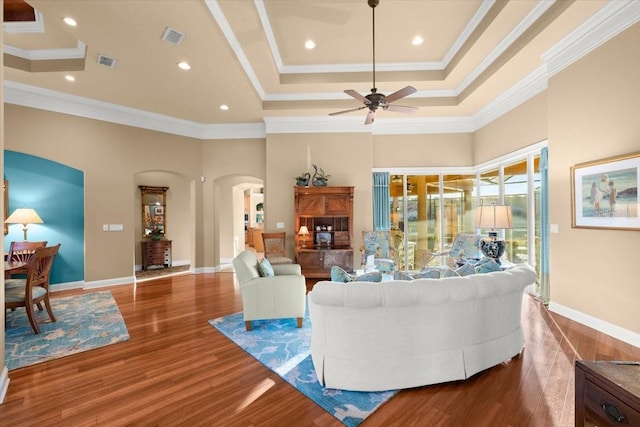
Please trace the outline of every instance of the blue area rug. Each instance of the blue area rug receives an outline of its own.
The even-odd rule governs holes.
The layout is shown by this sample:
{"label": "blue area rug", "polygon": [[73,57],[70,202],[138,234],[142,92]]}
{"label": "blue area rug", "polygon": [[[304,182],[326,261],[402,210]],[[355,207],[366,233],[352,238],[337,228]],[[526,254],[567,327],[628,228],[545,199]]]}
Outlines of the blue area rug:
{"label": "blue area rug", "polygon": [[15,369],[55,359],[123,341],[127,341],[129,336],[126,326],[116,303],[110,291],[98,292],[59,298],[51,298],[52,310],[58,322],[51,323],[46,310],[40,311],[36,308],[36,315],[41,333],[36,335],[30,326],[24,307],[7,312],[5,330],[5,359],[8,370]]}
{"label": "blue area rug", "polygon": [[305,317],[303,327],[297,329],[295,319],[286,319],[258,321],[253,321],[253,331],[246,331],[242,312],[208,321],[209,323],[240,347],[297,389],[348,427],[356,426],[397,393],[397,391],[375,392],[358,392],[324,388],[318,381],[310,355],[311,325],[309,318]]}

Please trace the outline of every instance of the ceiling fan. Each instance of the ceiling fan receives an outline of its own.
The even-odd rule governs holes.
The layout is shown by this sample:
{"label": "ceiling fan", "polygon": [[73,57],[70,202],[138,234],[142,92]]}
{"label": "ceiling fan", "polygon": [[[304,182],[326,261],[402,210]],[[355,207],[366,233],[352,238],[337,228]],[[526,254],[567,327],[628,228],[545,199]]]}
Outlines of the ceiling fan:
{"label": "ceiling fan", "polygon": [[376,111],[380,108],[384,110],[406,113],[414,113],[417,109],[417,107],[398,105],[391,105],[391,103],[416,92],[415,87],[408,86],[393,93],[387,96],[377,92],[375,81],[375,7],[379,4],[379,0],[367,0],[368,5],[372,8],[373,48],[373,81],[371,93],[365,96],[352,89],[343,91],[350,96],[364,103],[363,106],[328,114],[331,116],[342,114],[369,108],[365,121],[365,125],[373,123],[375,118]]}

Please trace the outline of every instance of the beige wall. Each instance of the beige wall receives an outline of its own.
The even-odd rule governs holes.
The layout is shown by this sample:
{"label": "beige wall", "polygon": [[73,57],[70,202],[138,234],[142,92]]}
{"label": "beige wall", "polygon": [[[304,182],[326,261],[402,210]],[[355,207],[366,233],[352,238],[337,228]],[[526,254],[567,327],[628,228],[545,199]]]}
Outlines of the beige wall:
{"label": "beige wall", "polygon": [[640,24],[637,24],[553,77],[549,83],[548,96],[549,109],[550,223],[559,225],[559,234],[551,234],[551,298],[554,302],[640,334],[640,284],[637,271],[637,260],[640,253],[640,231],[581,229],[571,229],[571,212],[570,167],[578,163],[640,151]]}
{"label": "beige wall", "polygon": [[548,137],[547,131],[548,112],[546,91],[527,101],[515,109],[509,112],[475,132],[473,148],[473,164],[478,165],[497,158],[503,155],[531,145],[544,140]]}
{"label": "beige wall", "polygon": [[438,134],[416,135],[379,135],[374,138],[373,151],[373,166],[377,168],[426,167],[449,167],[472,166],[473,140],[473,134]]}
{"label": "beige wall", "polygon": [[[7,104],[5,108],[5,149],[12,150],[45,158],[82,170],[85,178],[85,282],[129,277],[133,275],[135,251],[141,239],[135,225],[141,221],[140,207],[136,177],[137,173],[145,171],[165,171],[182,177],[186,181],[199,180],[202,168],[202,143],[193,139],[61,114]],[[102,232],[102,224],[124,224],[124,232]],[[196,212],[190,212],[188,217],[196,217]],[[196,232],[196,239],[201,234]]]}
{"label": "beige wall", "polygon": [[[4,118],[4,84],[0,84],[0,166],[0,170],[4,177],[4,135],[5,131]],[[7,379],[4,374],[5,362],[5,356],[4,351],[0,351],[0,404],[2,400],[3,391],[7,385],[6,383]],[[0,58],[0,83],[4,82],[4,65],[3,60],[4,54]],[[4,306],[4,275],[2,275],[2,286],[0,286],[0,301]],[[0,197],[0,212],[4,212],[4,197]],[[4,332],[0,336],[0,349],[4,349]],[[4,331],[4,316],[1,316],[0,323],[0,330]],[[3,32],[0,32],[0,45],[4,47],[3,40]],[[4,249],[4,234],[2,234],[2,246]],[[0,18],[3,18],[3,10],[0,10]]]}

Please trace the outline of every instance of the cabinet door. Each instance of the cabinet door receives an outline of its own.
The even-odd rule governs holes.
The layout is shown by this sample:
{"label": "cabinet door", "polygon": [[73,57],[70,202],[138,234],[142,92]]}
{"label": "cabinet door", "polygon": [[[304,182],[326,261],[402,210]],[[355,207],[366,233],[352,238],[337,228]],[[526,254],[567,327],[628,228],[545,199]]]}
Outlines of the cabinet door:
{"label": "cabinet door", "polygon": [[340,215],[349,216],[350,212],[349,206],[350,208],[349,198],[344,195],[325,195],[325,214],[330,215]]}
{"label": "cabinet door", "polygon": [[305,195],[304,197],[300,197],[298,200],[297,215],[310,215],[317,216],[325,214],[325,199],[323,195]]}
{"label": "cabinet door", "polygon": [[317,270],[324,270],[324,255],[323,251],[302,251],[298,253],[297,263],[300,264],[302,269]]}

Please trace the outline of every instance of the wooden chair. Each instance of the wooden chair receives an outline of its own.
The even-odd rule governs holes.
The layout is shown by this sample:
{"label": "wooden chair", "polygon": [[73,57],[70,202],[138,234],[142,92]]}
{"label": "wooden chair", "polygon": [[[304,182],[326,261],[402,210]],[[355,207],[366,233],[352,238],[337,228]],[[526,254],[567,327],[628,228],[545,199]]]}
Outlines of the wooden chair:
{"label": "wooden chair", "polygon": [[[43,302],[50,318],[52,322],[57,322],[52,311],[49,299],[49,284],[51,268],[56,255],[61,244],[55,246],[42,247],[35,250],[28,268],[26,279],[9,279],[5,281],[5,309],[13,309],[21,307],[25,308],[30,323],[35,333],[39,334],[40,330],[35,318],[34,305]],[[18,284],[23,284],[23,286],[18,286]]]}
{"label": "wooden chair", "polygon": [[28,266],[34,253],[37,248],[45,247],[48,241],[32,242],[23,241],[25,242],[12,241],[10,244],[9,251],[6,260],[14,262],[23,262],[27,264],[24,268],[16,269],[12,270],[11,273],[5,272],[5,279],[11,278],[12,276],[19,275],[23,275],[27,273]]}
{"label": "wooden chair", "polygon": [[268,233],[262,232],[262,238],[264,246],[264,255],[271,264],[292,264],[293,260],[287,257],[285,248],[286,232],[272,232]]}

